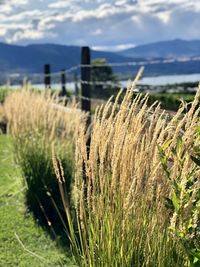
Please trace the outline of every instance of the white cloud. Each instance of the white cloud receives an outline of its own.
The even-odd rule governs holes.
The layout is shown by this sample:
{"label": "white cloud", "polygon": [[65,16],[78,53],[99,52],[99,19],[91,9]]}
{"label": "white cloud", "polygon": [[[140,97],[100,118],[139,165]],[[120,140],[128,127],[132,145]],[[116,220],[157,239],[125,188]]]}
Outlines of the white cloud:
{"label": "white cloud", "polygon": [[24,6],[28,4],[28,0],[8,0],[4,1],[4,0],[0,2],[0,9],[2,14],[10,14],[12,11],[21,6]]}
{"label": "white cloud", "polygon": [[48,7],[51,9],[56,9],[69,8],[73,7],[74,1],[72,0],[66,0],[68,1],[64,0],[59,0],[61,1],[57,1],[49,4]]}
{"label": "white cloud", "polygon": [[69,3],[65,1],[58,1],[60,2],[55,2],[48,5],[48,7],[54,9],[55,8],[59,8],[57,9],[69,6]]}
{"label": "white cloud", "polygon": [[46,36],[45,35],[45,34],[41,32],[39,32],[32,30],[26,30],[24,31],[20,31],[16,32],[13,36],[8,38],[7,40],[9,43],[16,42],[17,42],[22,39],[25,40],[23,39],[34,40],[40,39]]}
{"label": "white cloud", "polygon": [[171,12],[170,11],[166,11],[164,12],[160,12],[155,15],[165,24],[168,24],[170,21],[171,16]]}
{"label": "white cloud", "polygon": [[121,51],[125,49],[127,49],[135,47],[135,45],[133,44],[118,44],[120,45],[110,46],[95,46],[91,47],[95,50],[104,51],[110,51],[114,52]]}
{"label": "white cloud", "polygon": [[14,22],[16,23],[25,21],[29,20],[28,21],[38,18],[42,18],[40,17],[44,15],[44,12],[43,12],[39,10],[30,10],[26,11],[23,11],[19,13],[11,15],[12,16],[0,15],[0,22],[2,21],[6,23]]}
{"label": "white cloud", "polygon": [[24,43],[35,41],[38,42],[55,42],[69,44],[87,44],[97,47],[101,47],[105,46],[112,49],[120,49],[120,44],[125,44],[129,45],[176,38],[195,39],[200,39],[199,27],[200,7],[200,1],[196,0],[137,0],[58,0],[7,0],[5,1],[0,1],[0,32],[1,40]]}
{"label": "white cloud", "polygon": [[99,28],[91,32],[92,35],[97,36],[102,34],[103,33],[102,29]]}
{"label": "white cloud", "polygon": [[6,32],[6,29],[5,28],[1,28],[0,26],[0,36],[5,36]]}

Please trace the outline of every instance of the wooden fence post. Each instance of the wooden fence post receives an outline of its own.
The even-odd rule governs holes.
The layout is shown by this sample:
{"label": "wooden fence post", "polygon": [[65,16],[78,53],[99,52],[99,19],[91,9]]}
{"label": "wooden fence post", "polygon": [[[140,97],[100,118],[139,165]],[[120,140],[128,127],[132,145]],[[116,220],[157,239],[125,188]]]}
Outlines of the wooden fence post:
{"label": "wooden fence post", "polygon": [[50,64],[45,64],[44,67],[44,81],[45,89],[51,89],[51,77]]}
{"label": "wooden fence post", "polygon": [[61,96],[66,96],[67,95],[66,86],[66,79],[65,70],[63,70],[65,69],[61,70]]}
{"label": "wooden fence post", "polygon": [[[90,71],[91,73],[90,66],[90,51],[89,47],[82,47],[81,56],[81,98],[81,107],[82,111],[87,112],[88,114],[87,126],[89,126],[91,122],[91,100],[90,81]],[[86,66],[84,65],[88,65],[88,67]]]}
{"label": "wooden fence post", "polygon": [[[91,101],[90,82],[90,51],[89,47],[82,47],[81,56],[81,103],[81,107],[82,111],[87,112],[88,114],[86,122],[86,126],[88,130],[89,132],[90,131],[91,119]],[[85,162],[83,162],[82,171],[84,183],[84,193],[86,200],[87,198],[88,186],[86,172],[86,167]],[[87,148],[87,157],[89,157],[90,149],[91,138],[90,133],[89,134],[88,139],[86,144]]]}

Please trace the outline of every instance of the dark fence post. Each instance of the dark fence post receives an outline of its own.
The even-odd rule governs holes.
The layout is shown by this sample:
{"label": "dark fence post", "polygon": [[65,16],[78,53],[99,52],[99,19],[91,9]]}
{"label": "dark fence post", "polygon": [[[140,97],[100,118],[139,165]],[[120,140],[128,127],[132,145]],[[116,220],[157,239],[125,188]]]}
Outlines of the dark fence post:
{"label": "dark fence post", "polygon": [[[90,130],[91,118],[91,101],[90,82],[90,51],[89,47],[82,47],[81,56],[81,104],[81,110],[88,113],[86,124],[87,130],[91,131]],[[87,182],[86,169],[85,162],[83,162],[82,171],[84,183],[84,193],[86,200],[87,198],[88,186]],[[91,139],[90,132],[89,133],[88,139],[86,144],[87,148],[87,157],[89,157]]]}
{"label": "dark fence post", "polygon": [[81,56],[81,98],[81,107],[82,111],[89,113],[88,115],[87,126],[89,126],[91,122],[91,103],[90,80],[90,51],[89,47],[82,47]]}
{"label": "dark fence post", "polygon": [[66,86],[66,79],[65,70],[63,70],[65,69],[61,70],[61,96],[66,96],[67,95]]}
{"label": "dark fence post", "polygon": [[45,89],[50,89],[51,87],[51,75],[50,64],[45,64],[44,67],[44,79]]}

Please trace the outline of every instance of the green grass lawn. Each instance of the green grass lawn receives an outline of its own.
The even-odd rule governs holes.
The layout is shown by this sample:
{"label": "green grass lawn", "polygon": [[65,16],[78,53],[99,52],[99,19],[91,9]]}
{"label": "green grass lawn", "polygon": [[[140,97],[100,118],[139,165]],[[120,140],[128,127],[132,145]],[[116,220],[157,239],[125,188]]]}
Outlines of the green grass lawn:
{"label": "green grass lawn", "polygon": [[57,247],[55,242],[36,224],[31,214],[27,212],[24,203],[24,191],[25,189],[22,182],[22,178],[19,167],[15,163],[13,157],[11,137],[4,135],[0,135],[0,267],[5,267],[9,266],[13,267],[17,266],[24,267],[43,267],[50,266],[54,267],[61,266],[73,266],[69,258],[65,257],[69,254],[68,249],[65,250]]}

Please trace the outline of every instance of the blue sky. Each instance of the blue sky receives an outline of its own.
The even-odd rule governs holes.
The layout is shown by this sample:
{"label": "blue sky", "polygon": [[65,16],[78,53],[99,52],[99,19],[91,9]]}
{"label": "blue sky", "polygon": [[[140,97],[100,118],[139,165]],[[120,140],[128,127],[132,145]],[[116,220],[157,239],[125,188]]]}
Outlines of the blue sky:
{"label": "blue sky", "polygon": [[117,50],[155,41],[166,40],[178,38],[187,39],[200,39],[200,0],[112,0],[108,1],[104,0],[0,0],[0,41],[5,42],[18,44],[41,43],[54,43],[80,45],[88,45],[100,49]]}

